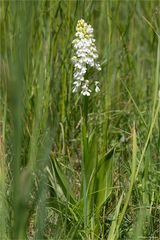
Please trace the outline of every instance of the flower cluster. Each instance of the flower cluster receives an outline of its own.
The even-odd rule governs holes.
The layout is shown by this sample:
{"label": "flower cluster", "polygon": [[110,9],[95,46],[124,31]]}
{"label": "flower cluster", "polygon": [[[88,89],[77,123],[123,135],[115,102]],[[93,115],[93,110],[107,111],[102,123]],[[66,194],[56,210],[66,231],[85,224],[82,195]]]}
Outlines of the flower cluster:
{"label": "flower cluster", "polygon": [[[74,65],[74,83],[73,92],[77,92],[80,88],[81,90],[81,94],[88,96],[90,96],[91,90],[89,86],[90,81],[85,79],[85,75],[87,71],[87,66],[91,67],[95,67],[99,72],[101,69],[100,64],[97,62],[98,54],[95,44],[95,40],[93,34],[93,28],[89,25],[82,19],[78,21],[76,28],[76,35],[75,33],[76,38],[72,41],[75,50],[75,54],[72,58],[72,61]],[[95,91],[98,92],[100,91],[99,86],[99,82],[95,80]]]}

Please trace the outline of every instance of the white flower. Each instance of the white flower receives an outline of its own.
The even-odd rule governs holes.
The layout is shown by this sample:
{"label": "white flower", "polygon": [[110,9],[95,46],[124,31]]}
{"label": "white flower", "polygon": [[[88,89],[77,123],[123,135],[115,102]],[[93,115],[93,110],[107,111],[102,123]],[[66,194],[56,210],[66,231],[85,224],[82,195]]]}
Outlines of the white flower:
{"label": "white flower", "polygon": [[[74,83],[73,92],[77,92],[80,88],[81,90],[81,94],[88,96],[90,95],[91,91],[89,88],[90,83],[89,80],[85,80],[85,75],[87,71],[87,67],[95,67],[100,72],[101,68],[100,64],[96,61],[98,57],[98,53],[95,44],[95,40],[93,36],[93,30],[92,26],[87,24],[83,19],[82,19],[78,21],[76,28],[76,35],[75,33],[76,38],[72,41],[75,51],[75,56],[72,57],[72,62],[74,65]],[[95,81],[95,91],[99,93],[100,89],[98,85],[99,82]]]}
{"label": "white flower", "polygon": [[99,82],[97,80],[95,83],[95,92],[99,92],[100,90],[99,85],[98,87]]}
{"label": "white flower", "polygon": [[99,71],[101,71],[101,67],[99,63],[95,65],[96,69]]}
{"label": "white flower", "polygon": [[90,93],[91,91],[88,86],[89,85],[89,81],[87,80],[85,80],[85,82],[83,86],[82,87],[82,92],[81,90],[82,95],[86,96],[90,96]]}

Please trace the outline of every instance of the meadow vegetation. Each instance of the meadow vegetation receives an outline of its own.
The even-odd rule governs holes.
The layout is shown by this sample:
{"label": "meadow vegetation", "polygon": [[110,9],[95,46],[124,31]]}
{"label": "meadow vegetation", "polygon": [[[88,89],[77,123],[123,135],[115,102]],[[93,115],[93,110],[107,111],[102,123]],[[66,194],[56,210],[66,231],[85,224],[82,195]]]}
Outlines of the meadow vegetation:
{"label": "meadow vegetation", "polygon": [[[2,240],[42,239],[55,240],[87,240],[160,239],[160,122],[159,118],[160,100],[160,1],[156,0],[142,1],[138,0],[126,1],[61,0],[49,1],[45,0],[37,1],[10,1],[0,0],[0,7],[0,235]],[[76,26],[78,19],[83,19],[93,27],[102,71],[96,71],[91,68],[87,73],[87,77],[99,82],[100,92],[92,92],[90,96],[84,96],[79,93],[73,93],[73,65],[71,59],[73,55],[73,46],[72,42],[75,37]]]}

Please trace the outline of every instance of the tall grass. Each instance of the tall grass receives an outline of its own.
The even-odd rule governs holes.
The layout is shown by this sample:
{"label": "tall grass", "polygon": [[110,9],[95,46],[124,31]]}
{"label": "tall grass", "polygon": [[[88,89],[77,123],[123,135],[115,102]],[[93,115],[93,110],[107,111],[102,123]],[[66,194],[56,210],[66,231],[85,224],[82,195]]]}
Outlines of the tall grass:
{"label": "tall grass", "polygon": [[[159,95],[160,83],[160,5],[159,1],[84,1],[59,1],[9,1],[1,0],[0,5],[0,155],[0,235],[2,239],[69,239],[106,239],[110,240],[119,239],[160,239],[160,221],[159,154],[160,134],[159,115],[160,99]],[[100,54],[99,58],[102,68],[102,72],[90,72],[90,78],[99,79],[101,90],[98,94],[94,93],[88,98],[72,93],[73,73],[71,58],[73,54],[72,43],[77,22],[81,17],[93,26],[98,50]]]}

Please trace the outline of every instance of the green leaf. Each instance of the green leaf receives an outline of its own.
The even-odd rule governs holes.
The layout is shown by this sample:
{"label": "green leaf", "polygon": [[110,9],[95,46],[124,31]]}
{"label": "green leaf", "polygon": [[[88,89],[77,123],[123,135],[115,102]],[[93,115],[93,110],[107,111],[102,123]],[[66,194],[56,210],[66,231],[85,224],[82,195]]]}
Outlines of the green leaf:
{"label": "green leaf", "polygon": [[112,221],[112,222],[109,232],[107,239],[108,240],[114,240],[116,236],[116,232],[118,220],[120,210],[123,198],[123,193],[122,193],[117,205],[116,206],[114,214]]}
{"label": "green leaf", "polygon": [[[75,197],[73,193],[70,188],[70,185],[67,178],[66,177],[57,160],[52,156],[54,155],[51,155],[52,159],[53,174],[48,168],[48,171],[50,175],[50,182],[53,187],[54,188],[55,188],[54,183],[55,185],[55,180],[53,175],[55,174],[56,179],[58,182],[59,186],[67,200],[71,203],[75,203]],[[56,190],[57,192],[57,189]]]}
{"label": "green leaf", "polygon": [[112,192],[112,157],[114,152],[114,148],[112,148],[99,162],[97,167],[95,183],[95,193],[94,191],[95,198],[95,202],[96,210],[99,211],[101,207]]}
{"label": "green leaf", "polygon": [[94,181],[92,181],[94,173],[95,173],[95,170],[97,166],[98,157],[97,140],[95,132],[95,130],[90,137],[89,139],[88,148],[88,156],[85,162],[86,177],[87,189],[88,194],[92,193],[93,189],[93,185]]}

